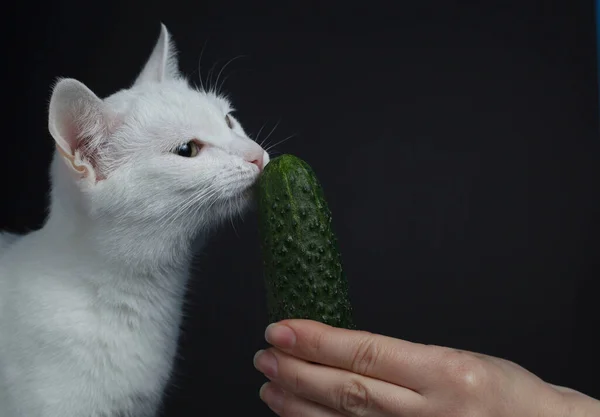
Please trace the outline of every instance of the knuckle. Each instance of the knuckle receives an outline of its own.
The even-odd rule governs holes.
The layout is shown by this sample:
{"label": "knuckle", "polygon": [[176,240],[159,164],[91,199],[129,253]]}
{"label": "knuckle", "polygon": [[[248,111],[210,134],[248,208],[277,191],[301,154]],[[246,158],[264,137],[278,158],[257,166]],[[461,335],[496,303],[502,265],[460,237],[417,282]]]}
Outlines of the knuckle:
{"label": "knuckle", "polygon": [[[303,395],[310,389],[310,375],[307,373],[305,365],[303,362],[280,352],[274,353],[278,363],[277,381],[286,391]],[[276,352],[273,349],[272,352]]]}
{"label": "knuckle", "polygon": [[379,359],[382,349],[369,335],[365,335],[358,343],[352,356],[350,370],[355,373],[366,375],[370,373]]}
{"label": "knuckle", "polygon": [[282,403],[281,409],[278,414],[282,417],[306,417],[304,410],[300,405],[300,403],[296,397],[286,394]]}
{"label": "knuckle", "polygon": [[307,338],[307,346],[311,355],[319,355],[323,348],[324,344],[325,332],[319,331],[313,334]]}
{"label": "knuckle", "polygon": [[460,352],[451,352],[446,355],[446,375],[455,388],[459,389],[464,394],[476,394],[485,390],[488,388],[490,381],[489,371],[486,362],[472,355]]}
{"label": "knuckle", "polygon": [[294,393],[304,393],[305,391],[305,382],[298,371],[297,369],[293,374],[292,388]]}
{"label": "knuckle", "polygon": [[370,407],[370,396],[368,390],[364,384],[358,380],[352,379],[340,386],[339,391],[337,394],[337,399],[338,409],[343,413],[359,417],[366,416]]}
{"label": "knuckle", "polygon": [[293,393],[301,395],[306,394],[310,389],[310,382],[307,381],[307,377],[306,373],[301,370],[299,366],[280,366],[280,372],[279,379],[285,389]]}

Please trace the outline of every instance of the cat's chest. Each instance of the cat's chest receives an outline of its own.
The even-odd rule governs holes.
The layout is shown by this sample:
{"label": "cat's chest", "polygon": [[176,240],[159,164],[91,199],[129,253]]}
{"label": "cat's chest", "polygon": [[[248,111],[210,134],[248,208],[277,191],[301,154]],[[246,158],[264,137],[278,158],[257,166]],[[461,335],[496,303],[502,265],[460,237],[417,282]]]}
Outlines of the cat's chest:
{"label": "cat's chest", "polygon": [[[138,286],[99,286],[82,283],[81,277],[51,274],[23,282],[15,288],[18,297],[12,299],[10,310],[15,320],[8,326],[15,327],[8,334],[17,335],[9,343],[16,353],[26,351],[33,353],[30,357],[32,372],[37,373],[36,368],[43,374],[49,366],[59,373],[66,369],[72,369],[74,380],[79,380],[82,375],[107,389],[122,389],[122,385],[133,387],[149,385],[149,381],[161,381],[169,373],[178,337],[181,303],[178,298]],[[99,279],[115,279],[98,274]]]}
{"label": "cat's chest", "polygon": [[48,332],[56,331],[64,335],[65,339],[73,338],[73,355],[85,354],[89,364],[97,369],[120,374],[122,378],[138,378],[142,380],[149,378],[157,378],[156,372],[162,372],[169,367],[176,345],[178,335],[180,311],[177,301],[162,297],[151,298],[129,293],[117,295],[112,293],[87,298],[81,309],[74,308],[71,312],[58,310],[55,317],[56,329],[49,327]]}
{"label": "cat's chest", "polygon": [[158,401],[170,375],[178,337],[181,303],[178,297],[153,292],[149,287],[147,293],[136,291],[134,287],[117,287],[91,286],[82,283],[81,277],[63,273],[47,273],[30,276],[14,275],[10,287],[12,297],[6,299],[7,303],[4,307],[5,316],[0,319],[4,336],[0,342],[0,351],[4,356],[4,372],[14,389],[38,393],[39,404],[47,404],[68,393],[79,398],[82,407],[102,409],[137,410]]}

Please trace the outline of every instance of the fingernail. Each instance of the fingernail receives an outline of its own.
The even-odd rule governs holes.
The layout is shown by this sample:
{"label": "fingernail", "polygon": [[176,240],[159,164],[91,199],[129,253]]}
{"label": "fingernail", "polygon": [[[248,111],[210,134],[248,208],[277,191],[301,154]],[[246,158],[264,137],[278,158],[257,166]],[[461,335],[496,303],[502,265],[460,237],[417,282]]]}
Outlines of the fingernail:
{"label": "fingernail", "polygon": [[271,323],[266,329],[265,334],[265,338],[267,342],[273,345],[286,349],[290,349],[295,345],[296,341],[296,336],[294,331],[289,327],[281,324],[275,323]]}
{"label": "fingernail", "polygon": [[283,407],[284,393],[281,389],[272,383],[267,382],[260,387],[259,395],[262,401],[263,401],[276,413],[280,413]]}
{"label": "fingernail", "polygon": [[268,351],[263,350],[259,350],[255,355],[253,360],[255,368],[261,372],[265,375],[270,378],[275,378],[277,375],[277,368],[278,366],[276,357],[272,353]]}

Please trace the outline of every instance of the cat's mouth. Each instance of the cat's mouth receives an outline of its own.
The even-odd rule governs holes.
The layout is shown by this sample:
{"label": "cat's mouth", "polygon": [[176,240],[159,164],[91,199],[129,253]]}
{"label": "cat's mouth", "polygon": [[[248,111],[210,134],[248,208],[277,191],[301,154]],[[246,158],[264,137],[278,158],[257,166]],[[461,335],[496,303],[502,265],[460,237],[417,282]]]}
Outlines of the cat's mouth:
{"label": "cat's mouth", "polygon": [[231,179],[226,187],[225,186],[221,195],[225,200],[236,199],[246,199],[252,197],[254,187],[259,177],[259,173],[255,171],[255,172],[246,174],[240,177],[232,178]]}
{"label": "cat's mouth", "polygon": [[258,175],[254,180],[245,186],[240,192],[240,196],[246,199],[250,199],[254,198],[256,186],[258,181]]}

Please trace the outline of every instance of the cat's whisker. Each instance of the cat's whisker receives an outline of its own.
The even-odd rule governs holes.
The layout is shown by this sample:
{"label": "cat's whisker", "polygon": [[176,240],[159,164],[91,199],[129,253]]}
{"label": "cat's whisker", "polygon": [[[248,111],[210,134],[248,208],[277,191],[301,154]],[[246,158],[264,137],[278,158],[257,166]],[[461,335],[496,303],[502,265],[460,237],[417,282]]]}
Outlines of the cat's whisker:
{"label": "cat's whisker", "polygon": [[159,223],[164,221],[164,225],[168,227],[182,215],[186,213],[189,208],[196,204],[201,205],[201,201],[211,197],[219,191],[211,182],[209,185],[201,194],[196,194],[190,193],[190,196],[181,204],[177,208],[174,212],[167,213],[167,215],[162,217],[158,219]]}
{"label": "cat's whisker", "polygon": [[[198,205],[198,210],[204,209],[207,213],[217,199],[213,198],[218,195],[221,189],[213,185],[215,179],[214,177],[206,190],[202,193],[198,195],[192,195],[180,205],[175,212],[171,212],[165,223],[168,226],[180,216],[185,214],[191,206]],[[233,179],[240,180],[244,177],[244,175],[236,172],[231,172],[230,174],[220,178],[222,182],[227,182]],[[207,203],[209,207],[206,207]],[[235,210],[239,212],[239,209]]]}
{"label": "cat's whisker", "polygon": [[212,85],[211,81],[212,79],[213,73],[215,70],[218,63],[218,60],[215,60],[209,71],[207,79],[207,91],[209,91],[215,93],[214,86],[210,86]]}
{"label": "cat's whisker", "polygon": [[[244,216],[242,216],[242,214],[240,210],[238,210],[238,219],[240,219],[243,224],[244,222]],[[242,201],[240,199],[237,200],[239,205],[240,206],[242,205]]]}
{"label": "cat's whisker", "polygon": [[208,213],[214,204],[219,199],[213,199],[210,203],[206,209],[206,210]]}
{"label": "cat's whisker", "polygon": [[174,217],[176,218],[180,215],[185,214],[189,208],[195,205],[202,208],[203,203],[211,198],[219,192],[218,187],[211,185],[202,193],[197,195],[192,194],[190,198],[183,204],[179,207],[178,211]]}
{"label": "cat's whisker", "polygon": [[[263,142],[265,142],[266,143],[269,138],[273,133],[278,126],[280,124],[281,120],[279,120],[272,129]],[[268,144],[267,145],[268,147]]]}
{"label": "cat's whisker", "polygon": [[200,214],[201,212],[203,221],[207,215],[210,216],[208,206],[209,208],[213,201],[219,200],[216,198],[217,194],[216,192],[204,199],[202,204],[198,204],[193,210],[190,215],[190,217],[195,217],[199,212]]}
{"label": "cat's whisker", "polygon": [[241,220],[242,223],[244,223],[244,216],[242,215],[242,211],[239,209],[243,207],[244,202],[241,197],[237,199],[238,206],[237,217],[237,218]]}
{"label": "cat's whisker", "polygon": [[[218,195],[218,191],[216,189],[214,192],[202,199],[202,203],[198,203],[191,213],[189,213],[191,217],[195,217],[198,213],[202,212],[204,218],[209,212],[209,208],[212,203],[217,200],[216,196]],[[186,209],[186,214],[188,211]]]}
{"label": "cat's whisker", "polygon": [[198,207],[194,210],[194,214],[195,213],[203,209],[203,205],[200,200],[205,201],[209,200],[213,196],[217,194],[217,190],[207,197],[209,198],[196,199],[192,199],[183,207],[172,213],[172,214],[164,223],[165,227],[169,227],[175,222],[182,216],[189,214],[190,209],[195,205]]}
{"label": "cat's whisker", "polygon": [[293,134],[284,139],[279,141],[265,149],[266,152],[268,152],[274,148],[274,147],[279,145],[283,143],[296,136],[298,134]]}
{"label": "cat's whisker", "polygon": [[202,91],[206,91],[204,85],[202,77],[201,68],[203,54],[205,49],[208,42],[208,38],[207,38],[202,47],[198,63],[198,67],[199,79]]}
{"label": "cat's whisker", "polygon": [[231,73],[224,77],[223,81],[222,81],[220,86],[219,87],[219,91],[222,91],[222,87],[223,88],[225,83],[230,76],[232,76],[235,72],[236,71],[232,71]]}
{"label": "cat's whisker", "polygon": [[233,212],[234,213],[238,211],[236,209],[235,212],[232,206],[233,205],[231,201],[229,201],[229,216],[230,222],[234,231],[234,232],[239,239],[240,237],[240,235],[238,233],[236,228],[235,227],[233,216]]}
{"label": "cat's whisker", "polygon": [[219,87],[219,81],[220,77],[223,72],[231,63],[240,58],[247,57],[244,55],[239,55],[231,59],[222,67],[217,76],[215,83],[215,91],[217,94],[221,90],[222,84]]}
{"label": "cat's whisker", "polygon": [[194,204],[194,201],[200,199],[204,198],[204,196],[213,190],[213,186],[209,183],[208,187],[200,194],[196,194],[190,193],[187,199],[182,202],[177,208],[176,212],[169,212],[162,216],[159,220],[163,220],[167,217],[170,218],[172,214],[176,215],[180,211],[185,211],[190,205]]}
{"label": "cat's whisker", "polygon": [[264,140],[259,143],[259,138],[262,131],[266,125],[266,121],[259,130],[257,135],[256,136],[255,142],[258,143],[262,148],[262,142],[264,142]]}

